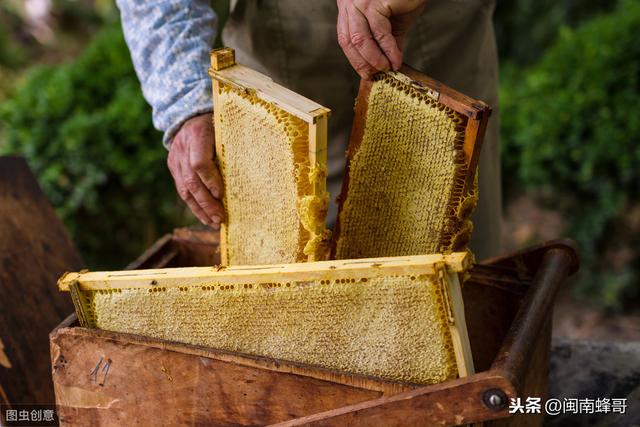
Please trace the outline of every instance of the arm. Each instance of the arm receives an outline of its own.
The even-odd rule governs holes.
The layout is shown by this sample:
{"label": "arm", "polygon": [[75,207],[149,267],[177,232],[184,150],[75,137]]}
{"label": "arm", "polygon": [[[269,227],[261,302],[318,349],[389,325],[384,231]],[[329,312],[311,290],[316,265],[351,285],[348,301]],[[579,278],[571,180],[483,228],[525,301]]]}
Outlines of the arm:
{"label": "arm", "polygon": [[398,70],[402,64],[402,52],[404,39],[409,29],[424,9],[425,0],[337,0],[338,12],[337,32],[339,44],[353,67],[363,79],[367,79],[377,71],[393,69]]}
{"label": "arm", "polygon": [[154,126],[164,132],[163,142],[169,150],[168,165],[175,182],[178,193],[201,222],[217,228],[224,217],[223,209],[220,200],[222,185],[221,177],[214,163],[214,146],[211,113],[211,84],[206,71],[209,51],[215,39],[217,18],[208,0],[116,0],[120,10],[123,30],[145,98],[152,108]]}

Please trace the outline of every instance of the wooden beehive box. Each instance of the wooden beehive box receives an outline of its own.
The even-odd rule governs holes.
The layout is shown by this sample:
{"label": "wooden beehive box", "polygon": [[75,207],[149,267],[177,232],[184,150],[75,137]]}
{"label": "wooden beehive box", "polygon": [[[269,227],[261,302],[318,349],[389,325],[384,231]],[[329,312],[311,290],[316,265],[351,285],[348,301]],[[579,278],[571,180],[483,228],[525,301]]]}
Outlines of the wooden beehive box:
{"label": "wooden beehive box", "polygon": [[[577,254],[571,241],[555,241],[477,265],[471,271],[471,277],[463,286],[464,305],[476,374],[436,385],[422,386],[381,380],[261,357],[250,356],[133,335],[80,328],[73,314],[50,334],[53,380],[61,425],[350,425],[452,425],[483,421],[490,425],[542,425],[542,416],[508,417],[508,398],[519,396],[545,396],[550,340],[550,323],[553,301],[559,285],[578,268]],[[217,234],[207,231],[178,230],[161,240],[131,265],[131,269],[210,265],[218,261],[212,257],[218,242]]]}

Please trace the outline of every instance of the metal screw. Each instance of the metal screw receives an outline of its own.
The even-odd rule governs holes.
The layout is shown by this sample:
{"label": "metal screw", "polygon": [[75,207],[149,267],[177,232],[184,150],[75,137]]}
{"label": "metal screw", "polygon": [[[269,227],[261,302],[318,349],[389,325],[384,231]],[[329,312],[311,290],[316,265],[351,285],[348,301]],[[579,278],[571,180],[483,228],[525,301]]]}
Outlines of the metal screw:
{"label": "metal screw", "polygon": [[496,394],[492,394],[489,398],[489,403],[493,406],[500,406],[502,402],[502,398],[498,395]]}
{"label": "metal screw", "polygon": [[502,410],[506,407],[507,401],[507,397],[505,393],[500,389],[489,389],[483,393],[483,401],[486,406],[490,409],[496,411]]}

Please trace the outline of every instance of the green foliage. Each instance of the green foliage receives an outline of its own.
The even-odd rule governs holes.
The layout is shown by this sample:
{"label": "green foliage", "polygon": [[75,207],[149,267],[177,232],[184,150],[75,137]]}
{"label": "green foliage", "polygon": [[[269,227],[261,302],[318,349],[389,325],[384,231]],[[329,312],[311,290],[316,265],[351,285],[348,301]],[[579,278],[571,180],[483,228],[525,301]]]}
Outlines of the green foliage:
{"label": "green foliage", "polygon": [[173,184],[166,165],[166,152],[161,143],[161,134],[152,128],[150,109],[143,99],[120,28],[109,28],[99,34],[75,61],[61,66],[36,68],[29,73],[13,98],[0,105],[0,118],[3,123],[4,145],[0,149],[3,153],[17,153],[25,156],[38,177],[40,183],[74,238],[87,262],[93,268],[118,268],[134,258],[160,234],[168,231],[181,222]]}
{"label": "green foliage", "polygon": [[25,60],[25,52],[15,43],[15,29],[22,24],[20,18],[8,4],[1,3],[0,6],[0,67],[5,68],[15,68],[23,64]]}
{"label": "green foliage", "polygon": [[640,117],[638,106],[640,95],[640,44],[636,41],[640,24],[640,0],[621,1],[612,13],[595,18],[575,30],[563,28],[558,39],[545,53],[540,62],[530,69],[519,71],[513,67],[506,67],[503,73],[501,108],[503,112],[503,157],[506,177],[519,176],[520,183],[504,182],[508,190],[520,187],[551,193],[550,201],[565,214],[570,224],[572,236],[577,239],[582,248],[586,266],[582,290],[602,300],[606,304],[613,305],[638,285],[638,274],[618,273],[607,276],[604,263],[612,263],[605,255],[624,238],[632,246],[638,265],[639,242],[615,225],[624,221],[626,209],[636,203],[640,194]]}
{"label": "green foliage", "polygon": [[24,50],[16,43],[13,29],[21,23],[19,18],[13,10],[4,3],[0,3],[0,102],[6,98],[12,91],[16,76],[15,69],[21,66],[25,63],[26,56]]}
{"label": "green foliage", "polygon": [[34,25],[27,17],[24,1],[0,1],[0,102],[11,95],[25,68],[41,63],[59,63],[65,58],[76,56],[95,32],[107,23],[115,23],[117,19],[116,7],[112,0],[93,0],[89,2],[79,2],[75,0],[52,0],[47,18],[41,21],[39,26]]}
{"label": "green foliage", "polygon": [[559,29],[564,26],[574,27],[597,14],[606,11],[611,11],[617,2],[609,0],[510,0],[497,2],[494,22],[501,60],[522,65],[529,65],[536,62],[549,46],[553,44],[557,37]]}
{"label": "green foliage", "polygon": [[0,27],[0,66],[3,67],[12,68],[21,63],[23,60],[22,52],[15,46],[7,33],[4,29]]}

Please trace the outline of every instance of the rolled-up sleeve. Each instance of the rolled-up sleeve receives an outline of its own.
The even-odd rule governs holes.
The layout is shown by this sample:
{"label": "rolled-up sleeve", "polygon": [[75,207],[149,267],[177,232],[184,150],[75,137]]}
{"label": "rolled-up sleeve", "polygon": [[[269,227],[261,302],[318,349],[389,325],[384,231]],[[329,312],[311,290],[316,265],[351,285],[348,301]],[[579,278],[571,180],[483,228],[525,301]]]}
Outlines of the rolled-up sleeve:
{"label": "rolled-up sleeve", "polygon": [[184,121],[195,115],[212,111],[211,85],[207,72],[209,60],[209,52],[215,40],[217,28],[217,17],[210,5],[210,0],[117,0],[124,34],[145,99],[152,106],[154,127],[164,132],[163,144],[168,148],[174,135]]}

